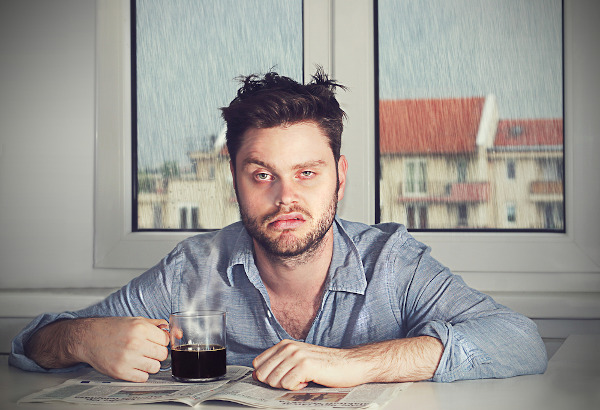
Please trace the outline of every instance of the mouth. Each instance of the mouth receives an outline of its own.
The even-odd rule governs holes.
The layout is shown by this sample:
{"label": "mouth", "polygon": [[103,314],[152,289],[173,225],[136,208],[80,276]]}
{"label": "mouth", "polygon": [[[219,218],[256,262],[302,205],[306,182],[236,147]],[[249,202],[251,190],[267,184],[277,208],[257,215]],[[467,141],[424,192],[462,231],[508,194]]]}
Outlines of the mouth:
{"label": "mouth", "polygon": [[300,226],[305,222],[305,218],[302,214],[297,212],[286,214],[282,214],[275,217],[269,222],[269,226],[277,230],[285,230],[298,228]]}

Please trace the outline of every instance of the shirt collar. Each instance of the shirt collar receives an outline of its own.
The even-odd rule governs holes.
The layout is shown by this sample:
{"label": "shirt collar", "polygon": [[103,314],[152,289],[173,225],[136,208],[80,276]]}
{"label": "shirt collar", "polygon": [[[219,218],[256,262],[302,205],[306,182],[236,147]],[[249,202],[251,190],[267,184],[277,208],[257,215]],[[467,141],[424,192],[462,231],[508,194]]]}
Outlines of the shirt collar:
{"label": "shirt collar", "polygon": [[332,259],[329,271],[329,283],[328,287],[330,291],[342,291],[364,295],[367,285],[366,277],[361,257],[355,244],[344,228],[341,220],[336,215],[334,225],[334,246]]}
{"label": "shirt collar", "polygon": [[253,252],[253,242],[251,237],[241,223],[240,224],[241,228],[233,248],[227,270],[227,275],[230,285],[234,284],[233,272],[235,265],[242,265],[250,281],[256,286],[261,282],[255,262]]}
{"label": "shirt collar", "polygon": [[[328,290],[333,291],[340,291],[360,294],[364,294],[367,284],[363,264],[356,246],[344,228],[341,220],[336,216],[333,223],[334,241],[333,253],[328,275]],[[227,270],[228,281],[233,285],[233,270],[235,265],[242,265],[250,281],[258,288],[262,282],[254,260],[252,239],[246,229],[242,227],[235,243]]]}

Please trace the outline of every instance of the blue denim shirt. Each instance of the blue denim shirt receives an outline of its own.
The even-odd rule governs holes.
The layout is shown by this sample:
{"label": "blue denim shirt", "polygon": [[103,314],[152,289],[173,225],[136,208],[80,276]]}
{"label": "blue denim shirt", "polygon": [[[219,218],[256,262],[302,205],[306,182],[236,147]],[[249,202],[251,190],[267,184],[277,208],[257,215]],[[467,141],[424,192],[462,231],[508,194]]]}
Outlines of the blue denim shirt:
{"label": "blue denim shirt", "polygon": [[[445,348],[438,368],[432,380],[446,382],[463,379],[498,378],[543,372],[547,364],[546,351],[535,325],[531,320],[495,302],[492,298],[467,286],[459,276],[453,274],[430,256],[429,248],[414,239],[402,225],[389,223],[372,226],[335,219],[334,226],[334,250],[321,307],[304,342],[329,347],[350,347],[366,343],[424,335],[432,336],[441,340]],[[227,310],[227,364],[249,365],[258,354],[282,340],[291,338],[272,313],[268,294],[254,262],[252,239],[240,222],[218,231],[196,235],[183,241],[158,264],[97,304],[76,312],[41,315],[29,324],[13,341],[10,363],[27,370],[46,371],[24,355],[23,345],[34,331],[56,319],[98,316],[138,316],[168,319],[171,312],[195,309],[213,308]]]}

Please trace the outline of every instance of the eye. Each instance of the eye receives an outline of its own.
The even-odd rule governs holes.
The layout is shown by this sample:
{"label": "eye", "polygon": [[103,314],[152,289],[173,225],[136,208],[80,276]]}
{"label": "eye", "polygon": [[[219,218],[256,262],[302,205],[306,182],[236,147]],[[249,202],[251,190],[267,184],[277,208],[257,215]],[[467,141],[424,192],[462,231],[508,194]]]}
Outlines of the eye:
{"label": "eye", "polygon": [[307,178],[309,178],[316,174],[312,171],[306,170],[307,171],[303,171],[300,173],[302,177]]}
{"label": "eye", "polygon": [[270,174],[269,174],[265,172],[260,172],[255,175],[256,179],[260,181],[266,181],[270,179]]}

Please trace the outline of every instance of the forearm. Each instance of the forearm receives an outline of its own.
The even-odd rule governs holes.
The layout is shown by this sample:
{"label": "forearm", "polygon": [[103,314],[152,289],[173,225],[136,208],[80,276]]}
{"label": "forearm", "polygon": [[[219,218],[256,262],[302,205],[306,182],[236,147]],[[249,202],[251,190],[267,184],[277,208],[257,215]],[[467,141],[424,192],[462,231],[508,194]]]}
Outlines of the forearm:
{"label": "forearm", "polygon": [[66,319],[51,323],[38,330],[28,341],[25,345],[25,354],[31,359],[35,361],[38,365],[47,369],[68,367],[81,362],[77,356],[78,349],[82,344],[82,335],[84,332],[86,319]]}
{"label": "forearm", "polygon": [[253,362],[255,379],[277,388],[296,390],[303,388],[311,381],[330,387],[349,387],[371,382],[404,382],[430,379],[436,370],[444,349],[439,339],[427,336],[392,340],[349,348],[330,348],[288,340],[284,340],[261,354]]}
{"label": "forearm", "polygon": [[347,358],[364,369],[365,382],[404,382],[426,380],[432,378],[438,366],[444,350],[443,344],[437,338],[426,336],[391,340],[361,346],[347,350]]}

